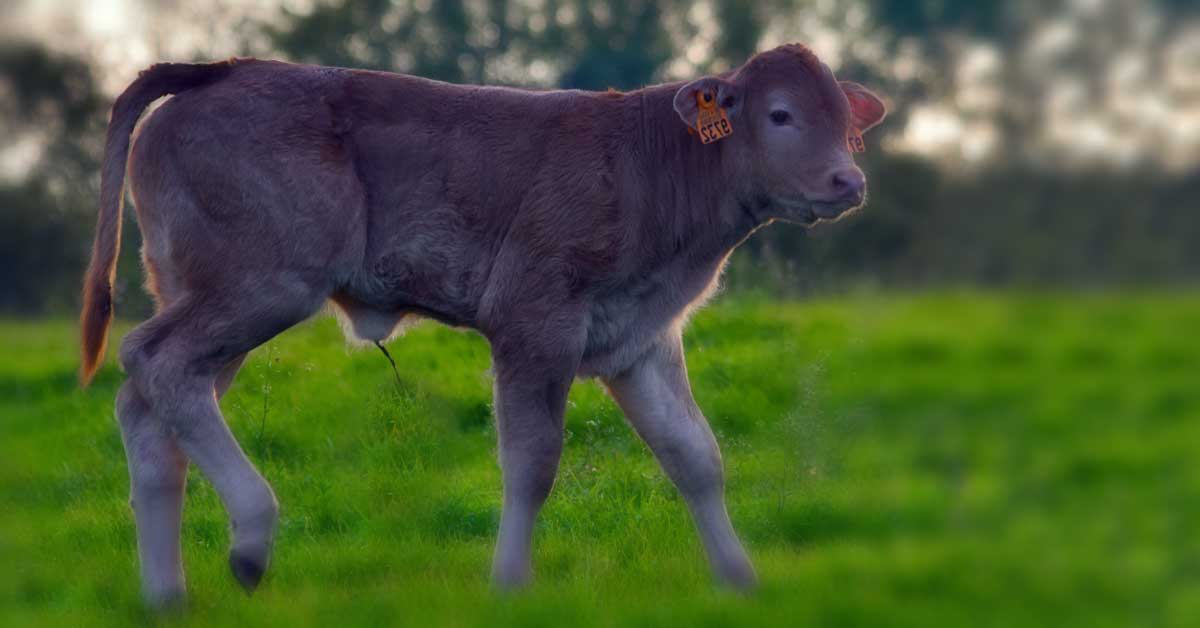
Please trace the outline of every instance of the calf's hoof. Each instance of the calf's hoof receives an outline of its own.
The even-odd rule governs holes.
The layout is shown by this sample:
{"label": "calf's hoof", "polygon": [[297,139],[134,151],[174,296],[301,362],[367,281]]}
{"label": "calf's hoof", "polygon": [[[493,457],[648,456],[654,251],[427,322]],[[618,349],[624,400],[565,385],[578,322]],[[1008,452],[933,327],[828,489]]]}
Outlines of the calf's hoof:
{"label": "calf's hoof", "polygon": [[716,573],[717,580],[720,585],[726,588],[742,592],[748,592],[753,590],[757,587],[758,579],[751,563],[747,560],[738,560],[722,566]]}
{"label": "calf's hoof", "polygon": [[273,494],[269,493],[258,501],[262,505],[258,512],[243,518],[235,518],[231,521],[233,536],[233,542],[229,557],[230,568],[235,578],[247,593],[253,593],[259,585],[268,566],[272,550],[279,513],[278,506]]}
{"label": "calf's hoof", "polygon": [[493,569],[491,576],[492,587],[496,590],[502,592],[509,592],[524,589],[532,583],[532,571],[527,564],[513,564],[511,565],[496,565]]}
{"label": "calf's hoof", "polygon": [[229,561],[232,573],[239,583],[248,594],[253,593],[261,581],[267,566],[267,555],[263,552],[252,552],[235,549],[230,552]]}

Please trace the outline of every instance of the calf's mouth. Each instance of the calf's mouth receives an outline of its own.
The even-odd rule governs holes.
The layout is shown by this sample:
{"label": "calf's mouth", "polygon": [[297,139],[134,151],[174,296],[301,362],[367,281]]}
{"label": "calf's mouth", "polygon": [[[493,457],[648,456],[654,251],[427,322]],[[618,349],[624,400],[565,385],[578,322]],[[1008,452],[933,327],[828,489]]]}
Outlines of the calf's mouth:
{"label": "calf's mouth", "polygon": [[813,201],[803,198],[798,201],[786,199],[778,199],[775,204],[785,212],[784,220],[808,226],[824,221],[834,221],[859,209],[865,204],[865,197],[858,199],[850,199],[834,201]]}
{"label": "calf's mouth", "polygon": [[840,218],[845,215],[852,213],[860,208],[864,205],[866,200],[865,197],[859,199],[829,202],[814,202],[810,204],[811,212],[817,220],[834,220]]}

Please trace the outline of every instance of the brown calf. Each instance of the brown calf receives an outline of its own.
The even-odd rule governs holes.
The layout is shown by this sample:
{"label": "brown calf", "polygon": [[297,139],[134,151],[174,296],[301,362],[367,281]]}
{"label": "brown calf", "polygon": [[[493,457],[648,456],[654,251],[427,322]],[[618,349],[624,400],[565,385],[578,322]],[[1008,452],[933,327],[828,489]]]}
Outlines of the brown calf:
{"label": "brown calf", "polygon": [[[88,382],[99,366],[112,313],[111,293],[124,183],[128,179],[144,241],[143,258],[159,311],[125,338],[119,356],[128,376],[116,403],[129,465],[145,594],[155,604],[183,595],[179,527],[188,460],[209,477],[233,521],[231,568],[242,585],[253,590],[268,564],[277,518],[276,497],[228,431],[217,404],[248,352],[332,302],[354,337],[386,341],[412,316],[477,330],[492,343],[504,499],[492,577],[506,587],[527,581],[533,520],[552,487],[561,450],[563,410],[569,387],[576,376],[600,378],[687,500],[718,579],[748,587],[755,575],[725,512],[721,458],[712,433],[690,394],[680,334],[689,311],[707,298],[729,253],[756,229],[777,219],[806,225],[837,217],[865,200],[865,179],[848,148],[885,115],[881,101],[857,84],[841,82],[804,47],[790,44],[756,56],[729,73],[629,92],[536,91],[446,84],[411,76],[250,60],[203,65],[161,64],[146,70],[115,102],[108,131],[95,250],[85,283],[82,380]],[[152,100],[174,94],[144,122],[133,140],[135,123]]]}

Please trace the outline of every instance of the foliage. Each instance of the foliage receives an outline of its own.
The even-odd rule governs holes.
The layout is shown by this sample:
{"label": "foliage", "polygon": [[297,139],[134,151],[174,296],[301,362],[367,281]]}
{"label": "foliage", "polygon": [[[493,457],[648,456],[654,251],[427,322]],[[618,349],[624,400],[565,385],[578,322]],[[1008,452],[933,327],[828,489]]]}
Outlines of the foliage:
{"label": "foliage", "polygon": [[[487,346],[477,336],[424,325],[391,346],[404,378],[399,388],[385,360],[374,352],[346,353],[334,323],[325,319],[286,334],[252,356],[223,404],[232,429],[278,492],[284,514],[273,570],[259,593],[247,599],[227,573],[227,522],[211,485],[193,473],[188,491],[183,538],[193,600],[180,625],[721,626],[1194,626],[1200,618],[1200,388],[1195,385],[1200,343],[1189,331],[1200,326],[1200,297],[1193,294],[991,295],[964,293],[914,297],[860,296],[793,304],[728,299],[698,314],[685,340],[697,396],[719,435],[729,476],[730,512],[760,570],[762,590],[747,596],[715,593],[682,502],[597,384],[578,383],[571,395],[561,476],[536,530],[537,583],[528,592],[507,598],[490,592],[486,579],[501,490],[489,406]],[[0,327],[0,348],[24,358],[0,363],[0,500],[7,512],[0,520],[0,625],[126,625],[147,622],[138,600],[134,535],[121,445],[111,408],[120,375],[110,363],[92,390],[78,391],[70,322],[6,323]]]}
{"label": "foliage", "polygon": [[933,285],[1030,286],[1101,286],[1138,285],[1149,281],[1161,286],[1191,285],[1200,274],[1200,222],[1193,207],[1200,194],[1200,176],[1176,177],[1147,168],[1120,174],[1046,172],[1025,166],[999,167],[967,177],[949,176],[919,158],[886,157],[870,159],[864,167],[875,183],[866,209],[837,223],[803,231],[787,226],[773,226],[754,236],[732,266],[728,283],[740,289],[759,288],[775,294],[799,295],[844,290],[864,283],[913,288]]}
{"label": "foliage", "polygon": [[52,182],[56,186],[66,188],[94,179],[94,169],[103,137],[105,100],[97,86],[92,68],[85,60],[70,55],[55,53],[37,43],[21,41],[0,42],[0,90],[9,97],[0,101],[0,129],[13,141],[27,134],[41,135],[41,152],[33,166],[38,179]]}
{"label": "foliage", "polygon": [[[31,158],[28,176],[14,180],[0,180],[0,287],[0,311],[21,313],[74,310],[75,295],[90,249],[93,221],[91,212],[98,192],[98,163],[104,135],[106,100],[99,90],[92,68],[83,59],[52,52],[37,43],[11,41],[0,43],[0,94],[9,94],[12,98],[0,99],[0,129],[13,144],[33,137],[39,152]],[[122,271],[136,273],[136,246],[132,256],[124,256]]]}
{"label": "foliage", "polygon": [[75,285],[82,268],[86,265],[88,234],[85,227],[78,222],[76,213],[64,211],[42,182],[28,182],[18,185],[0,187],[0,270],[0,309],[25,309],[37,311],[52,309],[65,310],[73,305],[63,290],[47,290],[47,284],[58,286]]}

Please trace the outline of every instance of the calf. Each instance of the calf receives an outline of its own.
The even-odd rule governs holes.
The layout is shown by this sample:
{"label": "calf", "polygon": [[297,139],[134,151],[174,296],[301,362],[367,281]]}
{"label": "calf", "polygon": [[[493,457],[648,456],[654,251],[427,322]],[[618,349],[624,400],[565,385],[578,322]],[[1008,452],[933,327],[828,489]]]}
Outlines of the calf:
{"label": "calf", "polygon": [[[564,402],[575,377],[599,377],[687,501],[718,580],[736,587],[751,586],[756,576],[725,511],[722,460],[710,428],[690,393],[680,334],[689,313],[709,295],[730,252],[755,230],[775,220],[807,225],[836,218],[865,201],[865,179],[849,154],[885,113],[881,101],[857,83],[840,82],[806,47],[790,45],[761,53],[731,72],[628,92],[542,91],[448,84],[404,75],[250,60],[198,65],[160,64],[142,73],[115,102],[108,129],[96,239],[84,290],[81,378],[86,385],[98,368],[112,315],[112,289],[126,174],[144,242],[143,259],[158,312],[124,338],[119,357],[128,375],[115,403],[128,461],[145,596],[156,605],[180,598],[184,591],[179,532],[188,460],[212,482],[232,521],[231,569],[244,588],[255,589],[268,564],[279,511],[274,493],[236,443],[217,406],[248,352],[332,302],[351,336],[378,343],[389,339],[410,319],[426,317],[481,333],[491,344],[504,502],[491,575],[502,588],[528,581],[533,519],[552,488],[562,447]],[[134,128],[147,105],[169,93],[172,97]]]}

